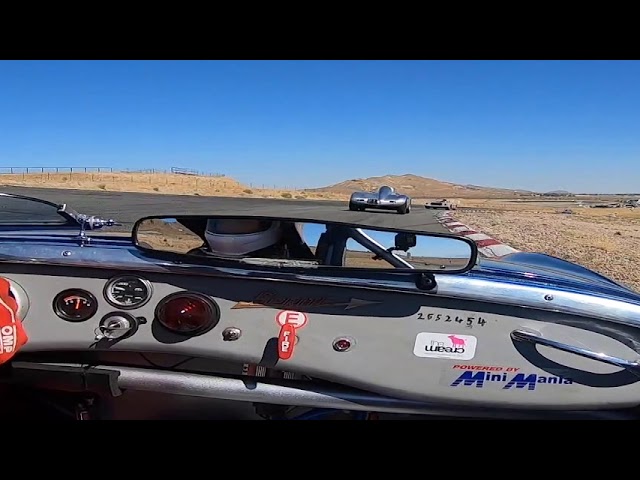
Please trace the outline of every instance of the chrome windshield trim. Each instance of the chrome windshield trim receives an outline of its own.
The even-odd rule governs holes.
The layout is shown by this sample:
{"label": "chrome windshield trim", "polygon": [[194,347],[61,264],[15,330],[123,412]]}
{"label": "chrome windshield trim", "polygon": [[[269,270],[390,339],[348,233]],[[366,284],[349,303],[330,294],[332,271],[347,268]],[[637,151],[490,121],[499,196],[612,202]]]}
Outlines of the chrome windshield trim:
{"label": "chrome windshield trim", "polygon": [[437,286],[433,291],[423,291],[416,286],[416,274],[411,272],[396,273],[392,272],[328,272],[324,274],[316,269],[309,272],[279,272],[256,269],[246,265],[239,268],[192,265],[151,258],[132,246],[110,245],[106,242],[98,246],[80,246],[71,242],[31,242],[0,239],[0,263],[65,266],[79,268],[126,270],[220,277],[238,277],[251,280],[313,284],[332,286],[347,286],[375,290],[383,290],[507,305],[589,317],[640,328],[640,305],[620,298],[613,298],[602,295],[561,290],[557,288],[523,284],[521,279],[514,283],[513,278],[506,275],[502,278],[470,274],[435,274]]}

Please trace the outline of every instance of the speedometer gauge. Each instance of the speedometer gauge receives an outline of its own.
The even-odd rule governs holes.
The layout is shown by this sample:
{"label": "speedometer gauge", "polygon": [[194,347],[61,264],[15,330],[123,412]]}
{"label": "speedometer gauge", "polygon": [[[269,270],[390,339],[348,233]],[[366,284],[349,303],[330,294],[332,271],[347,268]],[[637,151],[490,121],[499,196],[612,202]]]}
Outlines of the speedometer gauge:
{"label": "speedometer gauge", "polygon": [[104,291],[105,298],[111,305],[121,309],[132,309],[141,307],[151,299],[152,289],[151,283],[147,280],[136,276],[120,276],[111,279],[106,285]]}

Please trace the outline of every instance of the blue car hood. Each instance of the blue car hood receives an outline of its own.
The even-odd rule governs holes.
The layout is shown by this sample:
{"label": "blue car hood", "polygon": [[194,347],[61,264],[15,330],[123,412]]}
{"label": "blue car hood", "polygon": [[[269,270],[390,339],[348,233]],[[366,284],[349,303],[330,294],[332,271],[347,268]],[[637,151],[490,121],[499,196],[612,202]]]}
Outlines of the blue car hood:
{"label": "blue car hood", "polygon": [[[539,253],[518,252],[498,258],[488,258],[480,257],[475,267],[465,274],[473,278],[486,278],[494,281],[556,289],[562,291],[592,294],[596,296],[620,299],[640,305],[640,292],[635,291],[587,268],[555,257]],[[0,239],[13,242],[27,238],[36,239],[42,243],[77,242],[77,231],[69,229],[47,229],[37,228],[27,231],[23,228],[3,231]],[[106,232],[92,232],[90,244],[95,247],[121,248],[137,252],[128,233],[114,231]]]}
{"label": "blue car hood", "polygon": [[471,276],[485,276],[500,277],[521,283],[559,288],[561,290],[581,292],[628,299],[634,302],[640,302],[640,293],[633,290],[587,268],[549,255],[538,253],[518,252],[498,258],[480,258],[475,268],[470,272]]}

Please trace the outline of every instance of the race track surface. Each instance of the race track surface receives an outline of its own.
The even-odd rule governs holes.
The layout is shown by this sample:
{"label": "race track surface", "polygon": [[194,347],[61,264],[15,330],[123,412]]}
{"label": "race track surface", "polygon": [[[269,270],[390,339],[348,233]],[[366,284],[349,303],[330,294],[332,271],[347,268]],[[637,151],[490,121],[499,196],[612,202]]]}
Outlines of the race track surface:
{"label": "race track surface", "polygon": [[[11,193],[35,197],[58,203],[65,203],[78,212],[110,218],[129,226],[139,218],[150,215],[207,214],[212,216],[218,214],[266,215],[300,217],[309,219],[345,221],[380,227],[399,227],[432,232],[449,233],[435,218],[436,211],[425,209],[423,204],[414,204],[411,213],[402,215],[392,212],[371,210],[363,212],[349,212],[346,202],[216,197],[208,197],[138,193],[16,187],[0,186],[0,192]],[[3,212],[4,217],[11,214],[23,216],[29,213],[34,217],[43,209],[35,207],[31,212],[23,211]]]}

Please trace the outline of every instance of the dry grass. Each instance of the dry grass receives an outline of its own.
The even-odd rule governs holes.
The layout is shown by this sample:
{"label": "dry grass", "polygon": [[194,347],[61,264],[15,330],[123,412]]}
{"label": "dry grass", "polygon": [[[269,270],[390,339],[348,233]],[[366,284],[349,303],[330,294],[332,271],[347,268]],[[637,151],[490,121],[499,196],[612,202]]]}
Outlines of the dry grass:
{"label": "dry grass", "polygon": [[165,194],[259,198],[299,199],[320,200],[345,200],[349,198],[343,195],[324,192],[313,193],[302,190],[259,189],[250,187],[228,177],[219,177],[164,174],[118,173],[32,173],[28,174],[6,174],[0,175],[0,185],[69,189],[92,190],[112,192],[135,192]]}
{"label": "dry grass", "polygon": [[416,205],[436,199],[445,198],[458,202],[463,198],[472,198],[476,199],[491,198],[511,199],[521,197],[516,193],[506,190],[486,188],[472,188],[413,175],[375,177],[367,179],[352,180],[326,187],[315,189],[286,190],[263,188],[255,188],[243,184],[229,177],[216,177],[168,174],[121,173],[46,173],[0,174],[0,184],[5,185],[32,187],[63,188],[119,192],[136,192],[166,194],[175,194],[261,198],[332,200],[346,201],[352,192],[357,190],[373,191],[384,185],[395,187],[397,191],[411,195]]}
{"label": "dry grass", "polygon": [[[389,185],[412,197],[415,206],[421,206],[428,201],[445,198],[462,207],[501,209],[530,209],[533,204],[542,207],[557,206],[575,206],[575,199],[546,200],[506,189],[464,186],[413,175],[372,177],[365,179],[350,180],[323,188],[290,190],[258,188],[245,185],[232,178],[223,176],[218,177],[153,173],[155,174],[135,173],[59,173],[43,172],[45,173],[0,174],[0,185],[105,191],[112,192],[140,192],[145,193],[262,198],[324,200],[346,201],[355,190],[374,191],[383,185]],[[601,197],[592,201],[611,201]]]}
{"label": "dry grass", "polygon": [[[594,197],[583,199],[569,198],[546,199],[543,197],[527,197],[511,199],[503,198],[462,198],[458,199],[458,207],[462,208],[477,209],[484,209],[508,211],[519,211],[523,210],[532,211],[560,211],[565,209],[569,209],[573,210],[575,214],[592,216],[594,217],[616,213],[623,216],[634,216],[634,209],[626,208],[585,208],[589,205],[601,203],[608,203],[624,199],[627,197],[611,196],[605,200],[599,200]],[[584,203],[585,207],[580,206],[580,203]]]}
{"label": "dry grass", "polygon": [[169,224],[157,219],[146,220],[140,227],[137,234],[137,240],[145,246],[161,251],[182,254],[187,254],[190,250],[203,246],[203,241],[199,236],[177,224]]}
{"label": "dry grass", "polygon": [[[468,260],[462,259],[427,257],[414,257],[409,259],[402,257],[418,268],[441,269],[442,266],[452,269],[459,269],[467,266]],[[356,268],[387,268],[392,269],[396,267],[381,259],[375,259],[372,253],[349,251],[346,256],[345,266]]]}
{"label": "dry grass", "polygon": [[574,208],[575,214],[562,214],[553,209],[528,211],[524,209],[516,211],[508,211],[497,209],[475,212],[456,211],[454,215],[456,219],[517,249],[544,253],[577,263],[609,277],[640,292],[640,250],[637,246],[640,239],[640,209],[608,209]]}

